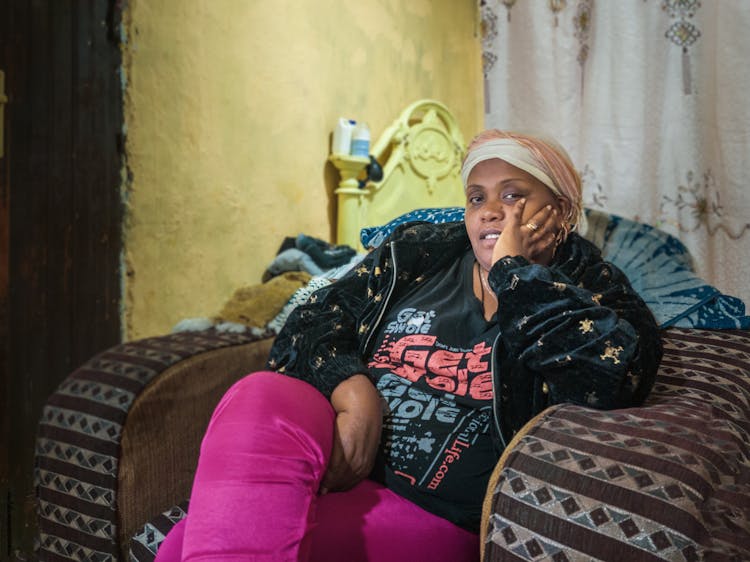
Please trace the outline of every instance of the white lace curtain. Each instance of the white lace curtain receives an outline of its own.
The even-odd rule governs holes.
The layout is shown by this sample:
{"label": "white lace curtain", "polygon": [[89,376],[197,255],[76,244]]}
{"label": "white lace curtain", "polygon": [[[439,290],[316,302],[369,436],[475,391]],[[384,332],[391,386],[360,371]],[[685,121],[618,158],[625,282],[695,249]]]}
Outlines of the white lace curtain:
{"label": "white lace curtain", "polygon": [[750,62],[750,0],[480,0],[483,28],[486,126],[549,133],[567,147],[584,180],[585,205],[654,225],[680,238],[692,252],[699,275],[724,292],[741,298],[750,306]]}

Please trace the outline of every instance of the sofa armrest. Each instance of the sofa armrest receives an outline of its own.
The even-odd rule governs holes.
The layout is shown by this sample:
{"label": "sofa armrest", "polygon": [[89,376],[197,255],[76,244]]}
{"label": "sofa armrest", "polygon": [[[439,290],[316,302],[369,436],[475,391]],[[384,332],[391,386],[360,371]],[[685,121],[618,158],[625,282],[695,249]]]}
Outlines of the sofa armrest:
{"label": "sofa armrest", "polygon": [[564,403],[550,408],[526,425],[504,454],[491,479],[483,513],[483,561],[516,560],[696,560],[709,559],[750,560],[750,331],[707,331],[672,328],[663,334],[665,352],[654,389],[644,406],[606,412]]}
{"label": "sofa armrest", "polygon": [[182,333],[125,343],[99,354],[67,377],[45,404],[39,426],[35,455],[35,474],[39,524],[39,555],[41,560],[65,558],[105,560],[126,560],[130,536],[150,517],[189,496],[201,438],[215,406],[229,386],[246,374],[263,368],[272,342],[271,337],[210,331]]}

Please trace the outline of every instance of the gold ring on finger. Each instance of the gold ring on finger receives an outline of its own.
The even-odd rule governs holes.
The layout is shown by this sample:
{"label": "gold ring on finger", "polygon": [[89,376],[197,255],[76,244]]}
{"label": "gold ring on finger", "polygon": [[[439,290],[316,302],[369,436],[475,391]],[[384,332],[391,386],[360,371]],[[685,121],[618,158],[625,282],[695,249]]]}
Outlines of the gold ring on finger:
{"label": "gold ring on finger", "polygon": [[539,225],[538,225],[532,221],[528,221],[525,226],[530,229],[530,230],[535,231],[539,229]]}

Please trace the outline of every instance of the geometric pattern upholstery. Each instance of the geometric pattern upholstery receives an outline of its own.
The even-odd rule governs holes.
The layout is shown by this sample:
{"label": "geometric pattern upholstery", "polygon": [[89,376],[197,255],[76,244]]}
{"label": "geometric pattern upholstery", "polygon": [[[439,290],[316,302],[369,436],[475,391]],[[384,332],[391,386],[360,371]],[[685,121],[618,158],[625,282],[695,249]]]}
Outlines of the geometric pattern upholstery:
{"label": "geometric pattern upholstery", "polygon": [[162,513],[144,526],[132,537],[130,545],[130,558],[131,562],[152,562],[155,558],[158,549],[169,531],[172,527],[186,516],[189,502],[185,501]]}
{"label": "geometric pattern upholstery", "polygon": [[46,403],[39,422],[35,452],[35,483],[39,524],[38,555],[40,560],[72,560],[111,561],[119,559],[117,507],[118,463],[123,426],[129,409],[139,394],[155,377],[180,361],[207,351],[256,341],[270,335],[223,333],[209,330],[202,332],[185,332],[125,343],[109,349],[91,359],[66,378]]}
{"label": "geometric pattern upholstery", "polygon": [[[605,412],[568,404],[554,406],[525,428],[491,483],[491,510],[486,535],[484,562],[504,560],[750,560],[750,331],[717,331],[671,328],[663,332],[664,355],[653,390],[643,407]],[[186,332],[124,344],[103,352],[70,375],[47,402],[39,427],[35,469],[40,530],[38,555],[41,560],[117,561],[121,547],[117,543],[117,475],[120,438],[127,411],[144,387],[166,369],[185,359],[212,349],[246,343],[267,337],[209,331]],[[131,540],[131,560],[152,561],[162,539],[187,510],[187,500],[149,521]]]}
{"label": "geometric pattern upholstery", "polygon": [[669,329],[664,335],[664,356],[652,394],[641,408],[603,411],[567,404],[551,407],[515,444],[493,485],[492,507],[485,541],[485,560],[607,560],[750,560],[750,334],[746,331],[704,331],[689,329]]}

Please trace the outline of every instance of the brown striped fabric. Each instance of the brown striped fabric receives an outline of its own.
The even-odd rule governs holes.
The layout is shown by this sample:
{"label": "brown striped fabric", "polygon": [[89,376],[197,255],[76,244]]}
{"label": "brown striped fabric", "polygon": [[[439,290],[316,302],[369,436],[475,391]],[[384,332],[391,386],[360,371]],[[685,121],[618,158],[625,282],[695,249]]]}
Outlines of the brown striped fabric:
{"label": "brown striped fabric", "polygon": [[556,561],[593,560],[614,561],[667,560],[683,561],[704,560],[750,561],[750,333],[746,331],[705,331],[690,329],[670,329],[663,334],[665,353],[652,394],[643,407],[611,411],[600,411],[568,404],[551,407],[515,445],[491,486],[492,508],[486,530],[485,562],[511,560]]}
{"label": "brown striped fabric", "polygon": [[65,560],[108,561],[121,559],[122,550],[118,540],[118,475],[121,439],[126,418],[133,403],[146,386],[171,367],[191,357],[213,350],[250,343],[268,336],[254,336],[250,334],[221,333],[211,330],[203,332],[179,333],[122,344],[97,355],[66,378],[46,403],[38,428],[35,455],[35,480],[39,528],[38,553],[39,560]]}

